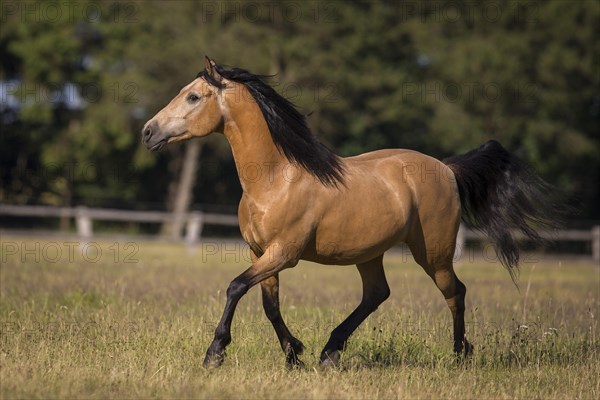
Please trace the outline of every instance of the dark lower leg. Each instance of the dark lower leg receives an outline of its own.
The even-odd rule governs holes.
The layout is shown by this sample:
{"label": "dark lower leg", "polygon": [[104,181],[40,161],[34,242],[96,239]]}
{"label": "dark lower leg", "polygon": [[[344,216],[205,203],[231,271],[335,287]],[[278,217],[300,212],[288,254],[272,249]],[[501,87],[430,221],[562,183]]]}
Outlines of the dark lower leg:
{"label": "dark lower leg", "polygon": [[214,339],[208,349],[205,357],[203,365],[207,368],[220,366],[224,360],[225,348],[231,341],[231,325],[237,304],[243,295],[248,291],[249,287],[243,274],[231,282],[227,290],[227,299],[224,311],[221,319],[215,331]]}
{"label": "dark lower leg", "polygon": [[357,308],[337,327],[332,331],[331,335],[320,356],[321,366],[335,365],[339,362],[340,352],[344,350],[347,340],[360,324],[384,301],[388,298],[390,293],[383,269],[382,256],[365,264],[358,264],[357,266],[362,278],[363,286],[363,299]]}
{"label": "dark lower leg", "polygon": [[337,364],[340,356],[340,352],[344,350],[348,339],[356,329],[377,307],[374,302],[363,302],[337,327],[332,331],[331,335],[322,352],[320,357],[321,365]]}
{"label": "dark lower leg", "polygon": [[302,364],[298,357],[302,353],[304,346],[301,341],[297,339],[292,335],[281,316],[279,302],[279,292],[278,294],[279,285],[278,274],[261,282],[263,306],[267,317],[272,324],[279,340],[281,347],[285,354],[287,364],[291,366]]}
{"label": "dark lower leg", "polygon": [[270,257],[263,257],[253,260],[252,266],[245,271],[231,282],[227,290],[227,299],[224,311],[221,319],[215,331],[214,339],[208,349],[206,355],[204,362],[204,367],[215,367],[220,365],[223,361],[225,353],[225,347],[231,342],[231,325],[236,307],[242,296],[253,286],[264,280],[273,276],[283,269],[295,266],[297,262],[297,259],[286,258],[281,251],[281,247],[275,246],[273,253],[268,253]]}
{"label": "dark lower leg", "polygon": [[465,307],[465,302],[466,288],[462,282],[455,277],[457,295],[450,299],[446,299],[453,315],[454,335],[454,352],[458,355],[464,354],[465,357],[470,353],[472,349],[471,345],[467,341],[465,335],[465,323],[464,319]]}

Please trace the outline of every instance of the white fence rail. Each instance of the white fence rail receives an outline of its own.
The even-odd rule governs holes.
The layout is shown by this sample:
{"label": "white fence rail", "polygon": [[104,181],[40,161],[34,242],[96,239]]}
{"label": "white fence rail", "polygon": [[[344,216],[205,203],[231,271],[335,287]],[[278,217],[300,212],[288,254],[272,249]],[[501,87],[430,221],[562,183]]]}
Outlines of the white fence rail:
{"label": "white fence rail", "polygon": [[[565,242],[591,242],[591,256],[594,261],[600,261],[600,226],[596,225],[590,229],[564,230],[540,232],[541,237],[550,241]],[[469,229],[462,225],[461,224],[457,237],[457,249],[464,249],[467,240],[479,241],[483,242],[487,240],[481,232]],[[521,232],[517,232],[515,236],[519,239],[524,239],[525,237]]]}
{"label": "white fence rail", "polygon": [[[102,220],[147,223],[160,223],[174,220],[174,214],[168,212],[154,211],[139,211],[78,207],[72,208],[45,206],[0,205],[0,215],[5,215],[19,217],[74,218],[78,235],[83,239],[90,239],[93,235],[93,220]],[[238,226],[238,219],[236,215],[206,213],[195,211],[185,215],[186,225],[185,241],[189,244],[194,244],[200,240],[203,228],[207,224],[225,226]],[[591,242],[592,258],[596,261],[600,261],[600,226],[596,225],[592,229],[584,230],[564,230],[549,232],[542,232],[542,237],[555,241],[566,241]],[[457,239],[457,249],[463,249],[467,240],[485,241],[484,236],[480,233],[461,226]]]}
{"label": "white fence rail", "polygon": [[[47,206],[30,206],[0,205],[0,215],[6,215],[18,217],[72,218],[74,218],[78,235],[83,239],[90,239],[93,235],[93,221],[98,220],[149,223],[162,223],[174,220],[174,214],[168,212],[154,211],[140,211],[79,207],[71,208]],[[198,242],[201,236],[204,225],[208,224],[226,226],[238,226],[238,218],[234,215],[207,213],[194,211],[189,213],[185,216],[186,223],[186,242],[192,244]]]}

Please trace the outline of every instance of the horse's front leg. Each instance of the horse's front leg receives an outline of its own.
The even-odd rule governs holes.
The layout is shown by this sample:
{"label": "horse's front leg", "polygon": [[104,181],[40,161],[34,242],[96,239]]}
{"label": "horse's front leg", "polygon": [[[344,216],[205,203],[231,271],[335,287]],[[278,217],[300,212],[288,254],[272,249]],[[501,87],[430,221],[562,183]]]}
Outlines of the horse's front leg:
{"label": "horse's front leg", "polygon": [[271,322],[279,339],[281,347],[286,356],[286,362],[289,367],[297,366],[302,364],[298,357],[302,352],[304,348],[303,343],[292,335],[285,323],[280,313],[279,296],[279,284],[278,273],[266,279],[261,282],[262,296],[264,310],[267,317]]}
{"label": "horse's front leg", "polygon": [[206,355],[203,365],[207,368],[217,367],[221,365],[224,359],[226,346],[231,342],[231,325],[236,307],[239,301],[250,288],[262,281],[273,276],[283,269],[295,266],[298,261],[297,254],[284,254],[283,246],[271,246],[252,266],[233,280],[230,284],[227,290],[227,299],[224,311],[221,319],[215,331],[214,339],[208,349]]}

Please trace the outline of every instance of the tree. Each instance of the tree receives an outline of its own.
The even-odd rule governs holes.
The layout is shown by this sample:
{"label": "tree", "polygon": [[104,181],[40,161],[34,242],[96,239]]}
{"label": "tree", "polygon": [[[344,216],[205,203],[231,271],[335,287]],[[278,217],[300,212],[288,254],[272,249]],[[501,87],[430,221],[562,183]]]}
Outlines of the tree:
{"label": "tree", "polygon": [[[203,203],[234,210],[241,191],[227,143],[219,134],[203,140],[202,158],[192,157],[196,144],[170,146],[160,154],[150,153],[138,143],[141,126],[201,70],[205,54],[225,64],[275,76],[269,79],[276,89],[296,103],[319,138],[343,156],[386,147],[412,148],[439,157],[466,151],[493,137],[525,158],[551,182],[580,196],[584,205],[582,217],[600,218],[596,205],[600,200],[600,145],[597,133],[600,114],[599,50],[600,2],[516,2],[508,0],[472,2],[280,2],[274,3],[157,1],[134,3],[80,1],[68,6],[61,2],[28,2],[33,15],[3,5],[0,39],[0,79],[6,82],[21,81],[13,90],[23,101],[16,120],[2,120],[0,155],[2,159],[0,199],[7,202],[179,209],[193,197],[191,209]],[[49,101],[39,94],[64,91],[71,84],[80,90],[66,97],[72,102]],[[201,172],[193,186],[189,178],[195,159]],[[64,11],[60,17],[52,18],[43,8],[55,7]],[[79,95],[86,106],[73,107]]]}

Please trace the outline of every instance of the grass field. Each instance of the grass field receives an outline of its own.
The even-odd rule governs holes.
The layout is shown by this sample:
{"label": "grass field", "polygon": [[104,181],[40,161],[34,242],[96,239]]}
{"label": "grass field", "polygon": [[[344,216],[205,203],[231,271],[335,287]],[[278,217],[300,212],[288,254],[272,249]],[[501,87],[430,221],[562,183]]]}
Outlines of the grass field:
{"label": "grass field", "polygon": [[386,270],[393,296],[354,333],[338,369],[319,370],[318,357],[330,331],[357,305],[361,295],[359,275],[354,267],[325,267],[305,262],[281,275],[282,312],[292,331],[305,343],[304,368],[287,370],[276,336],[262,311],[259,289],[253,288],[240,303],[233,326],[233,340],[221,369],[205,370],[200,365],[223,307],[227,283],[248,266],[245,249],[235,244],[221,245],[206,243],[192,253],[183,246],[153,243],[95,242],[85,245],[58,239],[2,238],[0,277],[0,391],[2,398],[142,398],[157,397],[182,398],[533,398],[600,398],[600,352],[598,327],[600,268],[588,262],[528,259],[521,269],[520,292],[499,264],[482,261],[462,261],[455,270],[467,287],[467,335],[476,348],[472,359],[459,366],[451,352],[451,318],[443,298],[426,275],[408,256],[396,254],[386,257]]}

